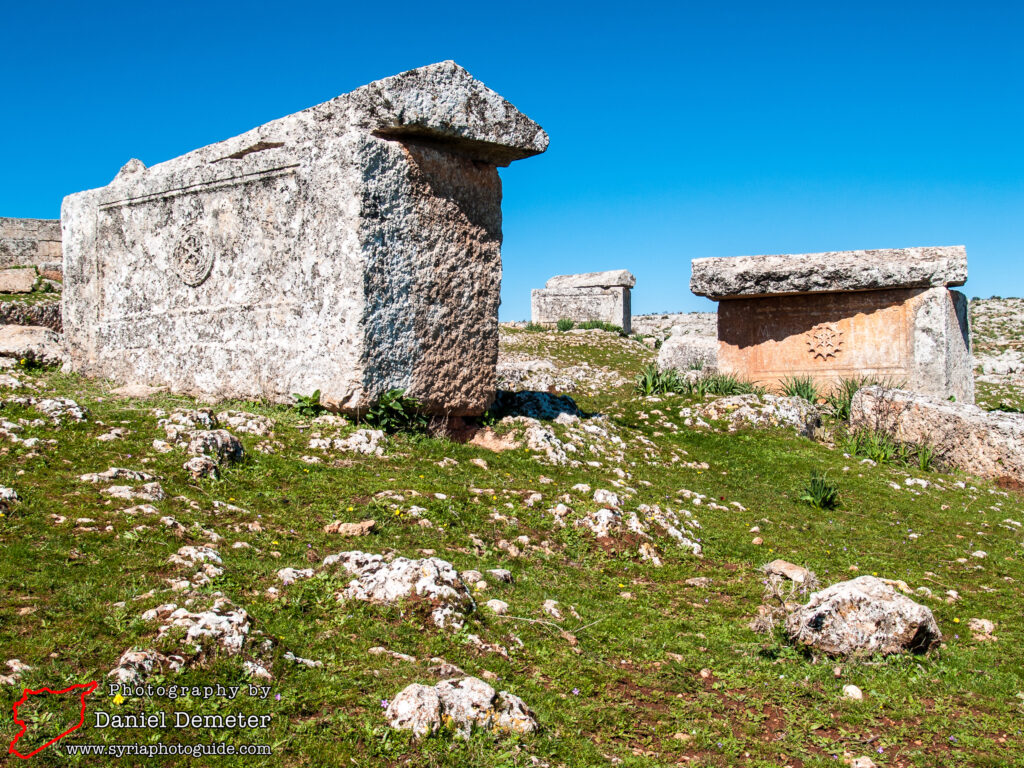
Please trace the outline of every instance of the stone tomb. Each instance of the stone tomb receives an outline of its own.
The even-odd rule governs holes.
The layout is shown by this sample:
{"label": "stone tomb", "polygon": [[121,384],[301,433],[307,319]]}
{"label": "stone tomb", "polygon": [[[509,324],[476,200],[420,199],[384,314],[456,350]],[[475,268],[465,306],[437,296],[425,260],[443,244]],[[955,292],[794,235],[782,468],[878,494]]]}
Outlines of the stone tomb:
{"label": "stone tomb", "polygon": [[690,290],[718,301],[718,369],[775,388],[785,377],[810,376],[827,390],[842,377],[873,377],[927,394],[973,404],[974,390],[966,298],[947,287],[963,285],[967,278],[966,252],[962,246],[789,255],[694,259]]}
{"label": "stone tomb", "polygon": [[554,324],[564,318],[575,322],[602,321],[622,327],[626,333],[631,333],[631,290],[635,285],[636,279],[627,269],[600,272],[555,276],[548,280],[544,289],[534,289],[531,293],[531,321],[538,324]]}
{"label": "stone tomb", "polygon": [[108,186],[67,196],[62,209],[65,275],[65,330],[72,368],[78,372],[214,398],[261,398],[290,403],[292,393],[322,392],[322,401],[346,411],[362,410],[391,388],[402,388],[433,411],[461,415],[482,413],[495,396],[501,258],[501,185],[497,167],[543,152],[549,144],[545,131],[450,60],[386,78],[334,99],[152,167],[132,159]]}

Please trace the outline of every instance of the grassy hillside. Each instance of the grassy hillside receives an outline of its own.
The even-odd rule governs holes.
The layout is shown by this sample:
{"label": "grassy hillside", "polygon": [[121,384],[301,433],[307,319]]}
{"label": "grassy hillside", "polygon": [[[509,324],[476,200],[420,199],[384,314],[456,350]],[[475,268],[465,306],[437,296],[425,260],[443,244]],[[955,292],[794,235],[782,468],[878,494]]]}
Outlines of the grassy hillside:
{"label": "grassy hillside", "polygon": [[[0,663],[15,658],[33,668],[0,690],[0,707],[9,712],[24,686],[53,688],[99,680],[88,709],[121,714],[178,710],[272,715],[267,730],[102,730],[87,726],[31,759],[42,765],[107,765],[111,758],[68,756],[66,745],[134,742],[268,744],[272,757],[207,757],[202,764],[312,766],[733,766],[834,766],[845,753],[870,756],[879,766],[1001,766],[1024,763],[1021,728],[1024,691],[1021,528],[1023,497],[967,476],[865,462],[788,430],[703,430],[684,427],[678,411],[695,400],[684,396],[639,397],[628,383],[655,354],[643,345],[605,332],[567,333],[502,330],[505,356],[550,359],[579,381],[570,393],[585,417],[543,423],[570,450],[564,465],[525,445],[500,453],[439,438],[400,434],[387,437],[383,457],[309,447],[312,434],[343,438],[358,427],[317,423],[291,408],[243,402],[215,406],[262,415],[273,421],[273,435],[236,434],[247,449],[244,462],[221,469],[220,479],[191,480],[181,448],[161,454],[152,443],[167,438],[160,417],[202,405],[181,396],[119,397],[106,384],[52,371],[14,372],[24,387],[0,390],[0,418],[20,440],[39,438],[38,444],[0,440],[0,483],[19,494],[0,520]],[[749,629],[765,590],[760,565],[780,557],[814,570],[824,585],[867,573],[902,580],[935,614],[945,639],[940,652],[924,656],[840,661],[813,658],[789,646],[780,630],[765,636]],[[251,616],[251,630],[242,654],[207,653],[181,673],[155,674],[148,683],[247,685],[246,660],[262,663],[274,674],[266,700],[110,698],[105,677],[128,648],[179,649],[174,633],[156,640],[160,622],[141,618],[146,610],[186,599],[168,585],[192,574],[168,558],[186,545],[215,547],[224,571],[195,590],[194,606],[208,605],[218,591]],[[512,739],[478,731],[466,742],[446,732],[419,741],[386,725],[382,707],[410,682],[436,683],[439,659],[523,698],[541,723],[538,733]],[[320,565],[327,555],[348,550],[446,559],[460,571],[476,569],[487,583],[461,630],[436,628],[423,604],[373,605],[335,599],[351,577]],[[624,510],[656,507],[698,520],[701,556],[657,531],[649,539],[662,565],[641,557],[639,536],[598,537],[573,522],[601,508],[593,493],[601,488],[619,495]],[[78,477],[112,467],[143,471],[158,478],[167,498],[150,502],[110,498],[102,488],[133,481],[87,482]],[[826,472],[840,486],[840,508],[820,511],[800,500],[812,471]],[[70,397],[89,411],[86,421],[53,420],[17,397]],[[376,520],[374,531],[352,539],[323,532],[326,523]],[[974,616],[996,622],[995,641],[975,640],[966,625]],[[314,576],[285,587],[275,574],[284,567],[316,569]],[[9,743],[18,731],[10,717],[0,719],[0,738]],[[511,570],[515,583],[500,583],[485,572],[496,567]],[[54,727],[39,706],[30,734]],[[492,597],[509,603],[504,617],[482,607]],[[323,664],[311,669],[286,660],[285,652]],[[863,689],[863,701],[843,699],[848,683]],[[498,422],[496,432],[515,434],[524,426]],[[557,600],[558,619],[542,609],[547,600]],[[565,504],[564,528],[551,509]],[[376,646],[414,660],[369,652]],[[99,441],[117,427],[125,434]]]}

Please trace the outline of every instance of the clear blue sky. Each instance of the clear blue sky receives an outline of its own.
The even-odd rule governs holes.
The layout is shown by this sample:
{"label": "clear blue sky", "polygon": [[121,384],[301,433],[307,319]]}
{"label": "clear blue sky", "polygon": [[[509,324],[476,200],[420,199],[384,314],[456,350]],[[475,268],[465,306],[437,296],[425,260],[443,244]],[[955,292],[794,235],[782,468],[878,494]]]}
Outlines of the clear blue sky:
{"label": "clear blue sky", "polygon": [[1024,295],[1024,3],[881,2],[525,3],[244,3],[8,3],[3,15],[0,201],[1,216],[57,217],[64,194],[107,184],[130,156],[151,165],[341,94],[370,81],[439,60],[454,59],[546,128],[552,138],[549,152],[502,169],[505,194],[503,321],[528,317],[530,291],[553,274],[625,267],[635,272],[634,312],[691,311],[713,307],[689,292],[690,259],[698,257],[965,243],[969,259],[968,295]]}

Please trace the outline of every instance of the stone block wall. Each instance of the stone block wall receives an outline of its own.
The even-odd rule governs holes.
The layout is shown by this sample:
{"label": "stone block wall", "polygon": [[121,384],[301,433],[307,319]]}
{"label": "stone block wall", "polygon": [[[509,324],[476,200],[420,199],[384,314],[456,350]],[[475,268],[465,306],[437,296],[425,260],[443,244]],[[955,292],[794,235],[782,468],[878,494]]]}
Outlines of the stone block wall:
{"label": "stone block wall", "polygon": [[0,217],[0,268],[28,265],[44,266],[51,271],[59,267],[62,257],[60,220],[7,218]]}

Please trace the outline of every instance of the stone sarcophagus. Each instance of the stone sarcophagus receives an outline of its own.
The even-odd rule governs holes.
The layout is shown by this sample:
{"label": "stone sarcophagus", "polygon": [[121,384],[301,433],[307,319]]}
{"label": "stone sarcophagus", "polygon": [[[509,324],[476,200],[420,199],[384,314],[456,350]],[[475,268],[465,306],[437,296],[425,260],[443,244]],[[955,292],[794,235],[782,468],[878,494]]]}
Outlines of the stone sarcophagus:
{"label": "stone sarcophagus", "polygon": [[214,398],[261,398],[290,403],[292,394],[321,391],[323,401],[342,410],[361,411],[389,389],[401,388],[434,411],[459,415],[482,413],[494,397],[501,273],[501,186],[497,167],[545,151],[549,138],[537,124],[453,62],[442,62],[377,81],[342,96],[150,168],[132,159],[108,186],[67,196],[62,207],[65,278],[63,325],[74,371]]}
{"label": "stone sarcophagus", "polygon": [[544,289],[534,289],[531,293],[531,321],[538,324],[554,324],[563,319],[569,319],[575,322],[600,321],[620,326],[626,333],[630,333],[631,309],[631,290],[635,285],[635,277],[626,269],[600,272],[555,276],[547,281]]}
{"label": "stone sarcophagus", "polygon": [[826,390],[842,378],[867,377],[923,393],[970,403],[975,400],[966,298],[948,287],[964,285],[967,278],[966,252],[962,246],[789,255],[694,259],[690,290],[718,301],[718,369],[772,387],[789,377],[811,377]]}

